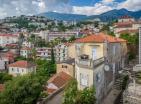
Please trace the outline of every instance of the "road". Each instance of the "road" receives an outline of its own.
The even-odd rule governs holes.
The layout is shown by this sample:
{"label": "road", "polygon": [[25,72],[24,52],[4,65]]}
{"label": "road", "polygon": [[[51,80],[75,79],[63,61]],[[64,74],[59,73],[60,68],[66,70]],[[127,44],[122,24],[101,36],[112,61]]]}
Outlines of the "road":
{"label": "road", "polygon": [[59,93],[47,102],[46,104],[62,104],[62,100],[63,96],[62,98],[63,94],[63,91],[62,91]]}

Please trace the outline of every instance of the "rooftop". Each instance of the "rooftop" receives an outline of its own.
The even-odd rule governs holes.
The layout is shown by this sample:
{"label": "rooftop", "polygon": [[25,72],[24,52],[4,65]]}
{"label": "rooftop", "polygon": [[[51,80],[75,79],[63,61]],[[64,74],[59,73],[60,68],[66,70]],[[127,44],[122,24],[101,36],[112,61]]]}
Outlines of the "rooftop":
{"label": "rooftop", "polygon": [[58,64],[60,64],[64,63],[72,65],[74,62],[75,64],[75,59],[74,58],[70,58],[70,59],[62,61],[63,62],[58,62]]}
{"label": "rooftop", "polygon": [[56,74],[48,80],[48,83],[52,83],[59,88],[63,87],[67,82],[71,80],[72,77],[64,72],[59,72],[61,73]]}
{"label": "rooftop", "polygon": [[90,43],[94,42],[99,43],[104,43],[106,40],[111,43],[115,43],[126,42],[126,40],[119,38],[114,37],[103,33],[96,33],[98,34],[93,34],[80,39],[78,39],[74,42],[83,43]]}
{"label": "rooftop", "polygon": [[23,61],[18,61],[9,65],[9,67],[14,67],[25,68],[29,68],[34,66],[36,65],[32,63],[27,61],[21,60]]}

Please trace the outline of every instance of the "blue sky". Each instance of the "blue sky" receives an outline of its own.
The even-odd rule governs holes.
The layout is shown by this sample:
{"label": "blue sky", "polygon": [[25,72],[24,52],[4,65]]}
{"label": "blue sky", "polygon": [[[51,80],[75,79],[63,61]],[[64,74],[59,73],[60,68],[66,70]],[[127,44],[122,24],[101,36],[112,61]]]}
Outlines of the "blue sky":
{"label": "blue sky", "polygon": [[124,8],[128,10],[133,11],[141,10],[141,0],[0,0],[0,18],[6,17],[8,16],[23,15],[21,14],[27,15],[31,15],[40,13],[45,12],[51,11],[55,12],[64,13],[81,14],[86,15],[96,15],[115,9],[119,9]]}

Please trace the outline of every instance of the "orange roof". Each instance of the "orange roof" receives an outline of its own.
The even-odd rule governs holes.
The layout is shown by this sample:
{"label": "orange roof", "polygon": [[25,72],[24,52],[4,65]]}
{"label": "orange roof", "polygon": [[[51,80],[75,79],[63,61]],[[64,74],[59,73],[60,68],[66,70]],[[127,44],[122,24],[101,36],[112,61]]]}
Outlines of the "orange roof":
{"label": "orange roof", "polygon": [[93,43],[91,42],[101,43],[105,42],[106,39],[107,41],[113,43],[126,42],[126,40],[119,38],[114,37],[109,35],[107,35],[103,33],[98,33],[96,34],[90,35],[86,37],[78,39],[75,41],[79,43],[79,42],[82,43]]}
{"label": "orange roof", "polygon": [[21,50],[32,50],[32,49],[28,47],[25,47],[21,48]]}
{"label": "orange roof", "polygon": [[5,85],[4,84],[0,84],[0,92],[1,92],[5,89]]}
{"label": "orange roof", "polygon": [[70,81],[72,77],[64,72],[59,72],[61,73],[56,74],[48,80],[48,83],[52,83],[59,88],[60,88],[65,85],[68,81]]}
{"label": "orange roof", "polygon": [[128,33],[138,33],[140,31],[137,29],[135,30],[124,30],[117,32],[121,34]]}
{"label": "orange roof", "polygon": [[36,65],[32,63],[27,61],[21,60],[23,61],[18,61],[9,65],[9,67],[16,67],[25,68],[29,68],[33,66],[34,66]]}

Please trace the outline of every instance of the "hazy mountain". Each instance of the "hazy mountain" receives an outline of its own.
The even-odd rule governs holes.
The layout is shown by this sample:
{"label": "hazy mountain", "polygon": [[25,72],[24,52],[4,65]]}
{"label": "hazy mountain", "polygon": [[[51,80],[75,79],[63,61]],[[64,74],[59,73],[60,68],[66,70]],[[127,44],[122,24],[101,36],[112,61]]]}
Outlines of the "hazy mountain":
{"label": "hazy mountain", "polygon": [[63,20],[70,21],[77,20],[75,21],[80,21],[90,19],[100,18],[102,21],[111,21],[115,19],[117,19],[121,16],[122,16],[126,15],[131,16],[137,19],[139,19],[141,16],[141,10],[139,11],[134,12],[126,10],[127,9],[123,9],[117,10],[116,9],[103,13],[99,15],[86,16],[86,15],[70,14],[60,13],[52,12],[48,12],[39,14],[40,16],[44,16],[50,19]]}

